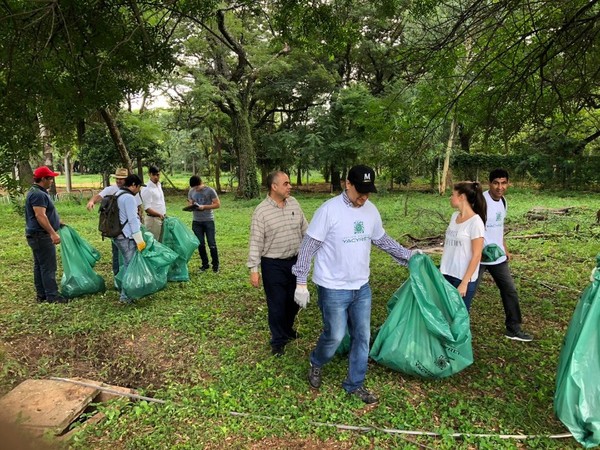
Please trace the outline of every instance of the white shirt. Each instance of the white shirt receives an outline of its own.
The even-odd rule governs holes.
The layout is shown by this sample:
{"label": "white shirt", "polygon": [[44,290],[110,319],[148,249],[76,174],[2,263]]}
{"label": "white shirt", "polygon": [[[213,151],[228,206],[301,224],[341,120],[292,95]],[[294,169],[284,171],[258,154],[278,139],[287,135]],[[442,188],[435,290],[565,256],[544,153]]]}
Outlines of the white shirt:
{"label": "white shirt", "polygon": [[[490,196],[489,191],[485,191],[483,194],[487,204],[487,218],[484,239],[484,247],[490,244],[496,244],[506,253],[506,250],[504,246],[504,222],[507,212],[507,208],[501,199],[499,200],[495,200]],[[506,254],[494,262],[480,262],[484,265],[494,265],[499,264],[507,260]]]}
{"label": "white shirt", "polygon": [[150,208],[163,215],[166,214],[166,206],[164,198],[164,194],[160,182],[156,183],[148,181],[146,187],[142,191],[141,195],[144,205],[144,211]]}
{"label": "white shirt", "polygon": [[[462,280],[472,259],[472,240],[483,237],[485,233],[485,227],[480,216],[476,214],[461,224],[456,222],[459,212],[455,212],[452,216],[445,236],[444,249],[441,260],[440,271],[444,274]],[[478,270],[475,270],[471,277],[470,282],[476,281],[478,277]]]}
{"label": "white shirt", "polygon": [[339,289],[356,290],[369,281],[370,271],[370,259],[371,241],[381,239],[385,234],[380,215],[376,207],[369,200],[362,206],[357,208],[346,204],[341,194],[323,204],[316,212],[307,230],[307,234],[314,239],[323,242],[316,254],[313,273],[313,280],[316,284],[329,289]]}
{"label": "white shirt", "polygon": [[[106,187],[101,191],[97,194],[102,198],[106,196],[111,195],[115,195],[120,189],[115,183],[114,185],[110,185]],[[142,201],[138,193],[134,197],[136,201],[137,206],[141,205]]]}

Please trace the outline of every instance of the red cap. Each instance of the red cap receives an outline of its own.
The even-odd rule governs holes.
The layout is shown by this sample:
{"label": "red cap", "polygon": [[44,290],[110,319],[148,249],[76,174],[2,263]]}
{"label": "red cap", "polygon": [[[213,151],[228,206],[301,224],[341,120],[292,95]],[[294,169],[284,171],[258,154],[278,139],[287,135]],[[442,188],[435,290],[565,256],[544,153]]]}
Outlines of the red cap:
{"label": "red cap", "polygon": [[59,173],[56,173],[51,170],[46,166],[41,166],[34,170],[33,174],[34,178],[55,177],[59,176]]}

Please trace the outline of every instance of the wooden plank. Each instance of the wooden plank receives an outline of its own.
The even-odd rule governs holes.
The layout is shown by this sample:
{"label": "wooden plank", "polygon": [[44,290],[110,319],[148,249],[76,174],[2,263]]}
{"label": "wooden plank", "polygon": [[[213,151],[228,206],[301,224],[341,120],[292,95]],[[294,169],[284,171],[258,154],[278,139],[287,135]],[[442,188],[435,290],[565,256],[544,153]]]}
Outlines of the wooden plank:
{"label": "wooden plank", "polygon": [[35,434],[43,434],[46,430],[50,430],[57,435],[61,434],[85,409],[99,393],[98,389],[51,380],[31,380],[26,380],[0,399],[0,419],[10,423],[18,423]]}

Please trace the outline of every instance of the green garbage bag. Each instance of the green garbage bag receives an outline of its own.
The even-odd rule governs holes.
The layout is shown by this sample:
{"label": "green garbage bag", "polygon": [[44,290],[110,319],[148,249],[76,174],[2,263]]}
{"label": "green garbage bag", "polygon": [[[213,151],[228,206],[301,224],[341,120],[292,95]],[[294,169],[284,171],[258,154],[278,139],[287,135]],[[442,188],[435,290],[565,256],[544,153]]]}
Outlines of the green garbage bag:
{"label": "green garbage bag", "polygon": [[58,231],[61,241],[60,249],[63,269],[63,273],[60,284],[61,290],[61,295],[66,298],[72,298],[82,296],[88,294],[93,294],[105,291],[105,280],[92,269],[100,258],[100,253],[78,234],[74,229],[67,225],[63,225]]}
{"label": "green garbage bag", "polygon": [[168,273],[171,265],[177,260],[178,256],[176,252],[165,245],[157,241],[149,231],[143,230],[142,234],[146,243],[146,248],[142,253],[144,257],[155,272],[155,277],[161,281],[162,285],[160,289],[166,286]]}
{"label": "green garbage bag", "polygon": [[198,249],[199,242],[195,234],[184,225],[179,219],[172,217],[168,217],[163,221],[162,236],[162,243],[177,253],[178,258],[171,266],[167,275],[168,281],[189,281],[189,274],[187,264],[194,253]]}
{"label": "green garbage bag", "polygon": [[157,241],[151,233],[142,228],[142,235],[146,244],[146,248],[141,252],[136,252],[125,272],[122,267],[115,278],[115,282],[119,290],[123,289],[129,298],[136,299],[152,294],[164,288],[167,283],[167,275],[170,265],[177,259],[178,255],[172,250]]}
{"label": "green garbage bag", "polygon": [[559,359],[554,400],[554,410],[557,417],[569,430],[575,439],[586,448],[594,447],[600,445],[600,385],[599,380],[600,374],[600,253],[596,258],[596,270],[592,277],[592,281],[583,292],[576,307],[568,328]]}
{"label": "green garbage bag", "polygon": [[410,277],[395,293],[388,303],[388,317],[377,335],[370,352],[371,358],[383,365],[408,374],[426,378],[441,378],[456,374],[473,363],[469,315],[460,294],[442,275],[427,255],[414,255],[409,262]]}
{"label": "green garbage bag", "polygon": [[122,283],[123,289],[128,297],[132,299],[138,299],[145,296],[150,295],[165,287],[165,283],[160,278],[156,276],[150,264],[141,252],[136,252],[129,264],[122,278]]}
{"label": "green garbage bag", "polygon": [[496,244],[489,244],[483,248],[481,262],[494,262],[503,256],[505,256],[505,252],[503,251],[501,247]]}

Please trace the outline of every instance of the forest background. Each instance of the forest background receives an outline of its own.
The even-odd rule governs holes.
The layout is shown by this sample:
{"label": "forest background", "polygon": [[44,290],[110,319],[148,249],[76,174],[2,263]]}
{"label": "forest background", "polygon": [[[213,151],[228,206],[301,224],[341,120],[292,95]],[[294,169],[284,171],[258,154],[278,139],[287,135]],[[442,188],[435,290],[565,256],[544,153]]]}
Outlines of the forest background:
{"label": "forest background", "polygon": [[[433,188],[443,193],[454,169],[454,180],[476,178],[496,166],[505,166],[518,178],[544,185],[583,189],[598,186],[600,170],[597,154],[599,53],[597,1],[470,1],[390,0],[371,2],[354,0],[324,1],[295,0],[218,2],[214,1],[6,1],[0,7],[0,183],[15,196],[31,182],[31,163],[59,168],[66,173],[68,190],[72,170],[108,175],[119,165],[142,172],[151,162],[171,171],[182,169],[214,176],[217,189],[221,190],[221,170],[227,171],[239,197],[250,199],[259,196],[259,181],[269,170],[282,169],[293,173],[295,184],[302,185],[307,169],[318,169],[334,191],[339,190],[347,168],[357,162],[371,164],[390,186],[409,183],[417,175],[426,176]],[[148,109],[157,94],[166,108]]]}

